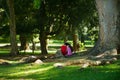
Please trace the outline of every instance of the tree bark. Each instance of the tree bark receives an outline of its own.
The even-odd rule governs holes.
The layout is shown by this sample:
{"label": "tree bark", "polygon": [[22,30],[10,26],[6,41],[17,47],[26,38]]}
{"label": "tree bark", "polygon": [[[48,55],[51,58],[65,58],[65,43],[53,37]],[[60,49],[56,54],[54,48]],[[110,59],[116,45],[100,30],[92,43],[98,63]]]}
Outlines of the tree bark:
{"label": "tree bark", "polygon": [[9,9],[10,15],[10,19],[9,17],[10,23],[10,34],[11,46],[11,50],[10,55],[14,55],[13,56],[18,54],[18,49],[16,39],[16,29],[15,18],[14,5],[14,1],[12,0],[7,0],[7,4]]}
{"label": "tree bark", "polygon": [[43,32],[45,31],[41,32],[40,33],[40,39],[39,37],[40,41],[41,49],[41,54],[48,54],[47,49],[47,35]]}
{"label": "tree bark", "polygon": [[20,50],[26,50],[31,49],[29,47],[29,43],[27,41],[27,36],[24,34],[20,34],[20,37],[19,38],[21,43]]}
{"label": "tree bark", "polygon": [[120,40],[118,39],[119,35],[119,28],[120,26],[118,24],[118,16],[119,12],[118,11],[119,9],[117,5],[117,0],[96,0],[96,6],[98,11],[99,19],[100,28],[98,29],[100,30],[99,33],[99,38],[96,44],[92,50],[91,49],[90,54],[95,55],[101,54],[102,53],[106,53],[107,51],[107,54],[117,54],[118,45],[120,44]]}
{"label": "tree bark", "polygon": [[117,4],[118,2],[117,6],[118,8],[118,14],[119,12],[118,16],[117,25],[119,32],[119,36],[118,34],[119,42],[117,51],[119,55],[120,53],[120,0],[118,0]]}
{"label": "tree bark", "polygon": [[42,0],[41,2],[41,6],[39,10],[39,14],[40,18],[39,17],[39,22],[40,30],[39,28],[40,32],[39,37],[41,48],[41,54],[48,54],[47,49],[47,36],[45,28],[44,29],[46,22],[46,15],[47,17],[45,6],[45,0]]}
{"label": "tree bark", "polygon": [[80,45],[79,44],[79,40],[78,31],[79,30],[75,29],[73,31],[73,50],[74,52],[79,51]]}

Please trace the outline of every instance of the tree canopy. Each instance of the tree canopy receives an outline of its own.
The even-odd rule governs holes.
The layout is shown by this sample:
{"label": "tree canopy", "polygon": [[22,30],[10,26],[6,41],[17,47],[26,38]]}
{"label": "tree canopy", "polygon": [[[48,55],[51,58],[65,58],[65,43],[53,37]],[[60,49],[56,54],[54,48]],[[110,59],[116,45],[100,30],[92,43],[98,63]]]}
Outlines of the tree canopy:
{"label": "tree canopy", "polygon": [[[39,34],[39,37],[41,46],[43,46],[41,49],[43,53],[47,53],[47,50],[45,45],[47,45],[46,41],[49,37],[53,37],[66,36],[63,34],[66,34],[70,36],[71,38],[75,30],[78,30],[79,34],[83,36],[84,32],[84,27],[88,28],[88,33],[89,31],[91,35],[93,31],[93,28],[97,28],[98,23],[98,19],[96,11],[95,4],[94,0],[89,0],[91,1],[85,0],[73,0],[75,1],[69,0],[56,0],[58,1],[52,0],[31,0],[27,1],[23,0],[16,0],[18,1],[14,1],[15,16],[16,24],[16,31],[17,35],[26,35]],[[5,14],[9,14],[8,9],[8,7],[6,7],[6,1],[2,0],[1,1],[1,7],[0,9],[3,10],[1,15],[5,15],[2,19],[1,17],[2,23],[0,23],[1,27],[1,33],[5,28],[6,30],[3,34],[2,32],[1,35],[5,34],[5,32],[8,33],[9,33],[9,29],[6,27],[10,26],[6,23],[8,23],[7,15]],[[61,38],[64,39],[65,37]],[[5,20],[2,20],[3,19]],[[25,39],[25,36],[24,37]]]}

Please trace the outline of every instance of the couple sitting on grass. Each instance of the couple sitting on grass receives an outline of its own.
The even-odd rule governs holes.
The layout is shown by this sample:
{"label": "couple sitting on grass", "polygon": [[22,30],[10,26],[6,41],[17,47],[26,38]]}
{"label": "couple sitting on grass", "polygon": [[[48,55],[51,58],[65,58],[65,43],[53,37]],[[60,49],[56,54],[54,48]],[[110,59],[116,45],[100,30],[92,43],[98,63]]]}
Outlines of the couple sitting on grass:
{"label": "couple sitting on grass", "polygon": [[60,50],[61,50],[62,55],[66,57],[69,56],[71,56],[73,54],[73,50],[72,46],[68,43],[64,43],[64,45],[62,45]]}

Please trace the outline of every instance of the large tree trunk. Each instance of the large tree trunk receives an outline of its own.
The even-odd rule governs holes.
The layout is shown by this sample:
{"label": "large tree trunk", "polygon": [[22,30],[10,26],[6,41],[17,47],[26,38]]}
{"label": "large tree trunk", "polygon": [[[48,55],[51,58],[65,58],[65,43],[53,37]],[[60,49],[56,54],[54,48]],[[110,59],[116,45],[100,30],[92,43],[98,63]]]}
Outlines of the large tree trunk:
{"label": "large tree trunk", "polygon": [[111,54],[117,54],[118,44],[119,46],[120,42],[118,38],[119,36],[118,37],[119,33],[119,28],[120,26],[118,26],[118,11],[117,0],[96,0],[96,4],[98,11],[99,19],[100,29],[99,34],[99,38],[96,44],[90,53],[90,54],[95,55],[97,55],[102,53],[106,54],[104,53]]}
{"label": "large tree trunk", "polygon": [[10,14],[10,31],[11,45],[11,50],[10,54],[13,55],[13,56],[18,54],[18,49],[16,39],[16,30],[15,19],[14,6],[14,1],[12,0],[7,0],[7,2]]}
{"label": "large tree trunk", "polygon": [[119,32],[119,37],[118,35],[119,40],[118,49],[117,50],[119,55],[120,53],[120,0],[118,0],[117,4],[118,2],[117,7],[118,5],[118,14],[119,12],[118,17],[117,23],[118,21],[117,25]]}

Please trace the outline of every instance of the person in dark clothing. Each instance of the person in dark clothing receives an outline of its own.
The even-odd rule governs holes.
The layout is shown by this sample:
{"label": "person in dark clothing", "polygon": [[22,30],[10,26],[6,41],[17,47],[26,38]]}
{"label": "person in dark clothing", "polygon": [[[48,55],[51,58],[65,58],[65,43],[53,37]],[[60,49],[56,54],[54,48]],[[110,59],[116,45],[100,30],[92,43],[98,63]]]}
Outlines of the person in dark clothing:
{"label": "person in dark clothing", "polygon": [[72,52],[73,52],[73,46],[72,48],[71,44],[67,43],[64,44],[68,46],[69,46]]}

